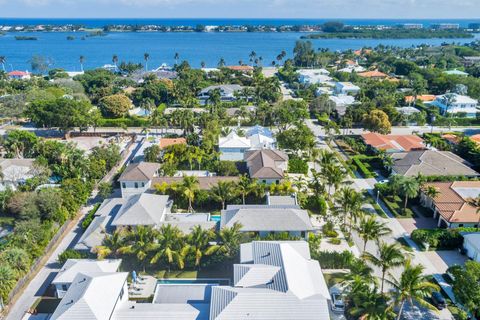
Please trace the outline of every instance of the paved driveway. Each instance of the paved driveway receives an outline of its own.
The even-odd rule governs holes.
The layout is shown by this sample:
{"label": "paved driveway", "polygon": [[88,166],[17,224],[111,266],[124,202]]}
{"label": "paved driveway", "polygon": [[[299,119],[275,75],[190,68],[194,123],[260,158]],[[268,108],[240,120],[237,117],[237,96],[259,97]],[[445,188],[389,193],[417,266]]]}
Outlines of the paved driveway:
{"label": "paved driveway", "polygon": [[409,234],[416,229],[434,229],[437,227],[436,220],[432,218],[400,218],[402,219],[397,219],[398,221],[408,234]]}

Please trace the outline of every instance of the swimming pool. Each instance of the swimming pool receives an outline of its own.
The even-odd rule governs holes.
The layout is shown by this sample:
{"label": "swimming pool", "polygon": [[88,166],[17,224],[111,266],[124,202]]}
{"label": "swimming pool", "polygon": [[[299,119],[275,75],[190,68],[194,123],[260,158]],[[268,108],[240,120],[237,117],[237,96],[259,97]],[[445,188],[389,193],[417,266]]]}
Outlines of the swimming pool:
{"label": "swimming pool", "polygon": [[213,221],[217,222],[221,221],[221,216],[219,215],[211,215],[210,217],[210,221]]}
{"label": "swimming pool", "polygon": [[229,285],[229,279],[195,279],[191,278],[193,279],[158,279],[157,282],[159,284],[208,284],[225,285]]}

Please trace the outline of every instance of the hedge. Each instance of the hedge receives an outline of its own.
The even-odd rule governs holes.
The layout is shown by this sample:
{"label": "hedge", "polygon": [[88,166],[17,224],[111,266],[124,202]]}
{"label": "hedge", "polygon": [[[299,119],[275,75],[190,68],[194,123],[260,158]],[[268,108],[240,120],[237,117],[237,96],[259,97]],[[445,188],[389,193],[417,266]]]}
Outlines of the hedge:
{"label": "hedge", "polygon": [[144,127],[149,125],[149,123],[148,119],[135,116],[130,116],[132,117],[118,118],[103,118],[99,121],[98,126],[101,127]]}
{"label": "hedge", "polygon": [[368,159],[366,156],[353,156],[351,158],[353,162],[356,167],[360,172],[364,178],[372,178],[376,177],[376,173],[370,171],[367,167],[362,161]]}
{"label": "hedge", "polygon": [[100,203],[96,203],[93,208],[88,212],[86,216],[82,222],[82,227],[85,231],[86,230],[93,220],[94,216],[96,212],[100,206]]}
{"label": "hedge", "polygon": [[463,236],[460,234],[459,229],[416,229],[411,233],[411,237],[418,245],[422,246],[426,243],[430,246],[428,247],[438,250],[449,250],[456,249],[462,246],[463,242]]}
{"label": "hedge", "polygon": [[304,174],[308,174],[308,163],[302,159],[294,156],[291,156],[289,160],[288,161],[288,172],[291,173]]}
{"label": "hedge", "polygon": [[338,252],[332,251],[333,252],[327,251],[321,251],[316,254],[315,259],[319,261],[321,268],[326,269],[350,269],[353,265],[357,263],[357,258],[349,251]]}

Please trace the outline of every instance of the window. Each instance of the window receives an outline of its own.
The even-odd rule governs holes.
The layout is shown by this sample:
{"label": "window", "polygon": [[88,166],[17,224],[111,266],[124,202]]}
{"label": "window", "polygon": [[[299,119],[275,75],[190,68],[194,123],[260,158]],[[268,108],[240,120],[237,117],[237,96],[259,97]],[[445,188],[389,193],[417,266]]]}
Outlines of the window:
{"label": "window", "polygon": [[146,185],[145,184],[143,181],[141,184],[142,188]]}
{"label": "window", "polygon": [[136,189],[138,189],[138,182],[134,182],[136,183],[134,184]]}
{"label": "window", "polygon": [[119,300],[122,300],[122,298],[124,294],[124,289],[123,287],[120,293]]}
{"label": "window", "polygon": [[122,188],[126,188],[126,185],[124,181],[122,184]]}
{"label": "window", "polygon": [[68,289],[68,288],[67,284],[62,284],[62,289],[63,291],[67,291]]}
{"label": "window", "polygon": [[459,224],[459,227],[463,227],[465,225],[463,224]]}

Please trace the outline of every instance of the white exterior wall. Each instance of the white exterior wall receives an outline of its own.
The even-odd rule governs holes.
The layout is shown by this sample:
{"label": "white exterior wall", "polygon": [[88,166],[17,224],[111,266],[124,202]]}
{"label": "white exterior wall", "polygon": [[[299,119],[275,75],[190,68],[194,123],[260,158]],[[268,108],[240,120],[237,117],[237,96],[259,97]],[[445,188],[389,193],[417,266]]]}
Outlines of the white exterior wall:
{"label": "white exterior wall", "polygon": [[63,298],[68,290],[69,286],[70,288],[70,283],[63,283],[59,284],[55,284],[56,294],[57,297],[59,298]]}
{"label": "white exterior wall", "polygon": [[478,110],[476,109],[478,105],[475,103],[453,103],[448,107],[439,100],[436,100],[434,104],[435,105],[440,109],[441,114],[452,113],[452,114],[459,113],[466,113],[468,118],[469,117],[471,118],[475,117],[478,112]]}
{"label": "white exterior wall", "polygon": [[[144,181],[120,181],[121,188],[122,198],[126,199],[129,197],[134,195],[143,193],[149,189],[151,185],[151,181],[146,182]],[[135,184],[137,184],[137,188],[136,189]],[[143,188],[142,186],[143,183]]]}
{"label": "white exterior wall", "polygon": [[[289,232],[288,232],[291,237],[298,237],[302,238],[302,233],[301,231],[291,231]],[[259,236],[263,238],[264,237],[266,237],[272,233],[272,232],[266,231],[261,231],[260,233],[259,231]],[[304,239],[308,239],[309,233],[308,231],[305,231],[305,236],[303,237]],[[275,234],[280,234],[284,232],[282,232],[273,232]]]}
{"label": "white exterior wall", "polygon": [[466,253],[469,258],[475,261],[480,262],[480,253],[467,238],[465,238],[464,245],[464,249],[465,249],[467,253]]}
{"label": "white exterior wall", "polygon": [[244,159],[244,153],[249,149],[245,148],[246,149],[240,148],[219,148],[220,153],[220,160],[225,161],[243,161]]}

